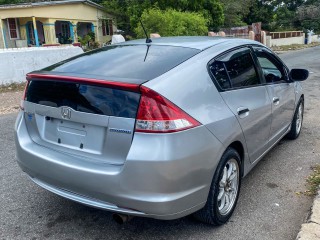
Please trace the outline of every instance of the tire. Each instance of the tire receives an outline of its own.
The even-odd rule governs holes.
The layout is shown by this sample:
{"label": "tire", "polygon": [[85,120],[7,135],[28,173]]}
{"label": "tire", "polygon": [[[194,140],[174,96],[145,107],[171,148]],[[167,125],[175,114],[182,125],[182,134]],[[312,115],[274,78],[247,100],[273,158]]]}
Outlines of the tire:
{"label": "tire", "polygon": [[293,119],[291,124],[291,128],[287,135],[286,134],[286,138],[293,140],[299,137],[302,127],[303,118],[304,106],[304,102],[302,98],[301,98],[296,108]]}
{"label": "tire", "polygon": [[[207,201],[205,206],[194,214],[194,216],[197,220],[213,225],[221,225],[226,223],[232,215],[236,205],[239,195],[241,183],[240,164],[241,162],[240,157],[236,150],[232,148],[228,148],[224,153],[218,165],[213,178],[210,189]],[[226,181],[222,180],[226,178]],[[228,170],[231,169],[231,172]]]}

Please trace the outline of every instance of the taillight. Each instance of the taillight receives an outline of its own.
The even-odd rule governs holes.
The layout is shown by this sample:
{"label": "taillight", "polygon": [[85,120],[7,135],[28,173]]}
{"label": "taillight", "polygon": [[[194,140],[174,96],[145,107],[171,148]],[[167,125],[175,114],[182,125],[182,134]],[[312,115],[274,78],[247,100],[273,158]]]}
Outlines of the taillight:
{"label": "taillight", "polygon": [[24,100],[26,100],[27,91],[29,83],[28,79],[27,81],[24,89],[23,97],[20,103],[20,109],[23,110],[24,110],[24,108],[23,104]]}
{"label": "taillight", "polygon": [[196,127],[202,125],[186,113],[181,109],[165,98],[156,92],[146,87],[140,86],[141,96],[136,122],[136,132],[155,133],[165,133],[176,132]]}

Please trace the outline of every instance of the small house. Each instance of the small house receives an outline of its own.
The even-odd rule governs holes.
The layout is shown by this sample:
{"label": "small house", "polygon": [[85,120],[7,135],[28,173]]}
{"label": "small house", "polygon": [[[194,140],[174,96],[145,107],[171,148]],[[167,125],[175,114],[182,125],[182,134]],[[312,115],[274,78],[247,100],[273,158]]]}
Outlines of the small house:
{"label": "small house", "polygon": [[52,46],[66,44],[77,44],[79,37],[83,38],[87,35],[94,36],[96,42],[101,45],[111,40],[112,35],[116,28],[114,24],[112,16],[105,11],[104,7],[89,0],[67,0],[63,1],[52,1],[4,5],[0,5],[0,48],[10,48],[34,46],[38,47],[43,46]]}

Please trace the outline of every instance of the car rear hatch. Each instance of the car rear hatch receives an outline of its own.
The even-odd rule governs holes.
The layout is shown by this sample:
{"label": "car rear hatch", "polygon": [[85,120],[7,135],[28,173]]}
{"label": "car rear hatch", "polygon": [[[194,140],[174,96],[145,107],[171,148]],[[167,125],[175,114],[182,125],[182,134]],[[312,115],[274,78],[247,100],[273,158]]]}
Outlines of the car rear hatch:
{"label": "car rear hatch", "polygon": [[[125,46],[111,47],[97,50],[49,67],[39,72],[34,72],[28,75],[28,84],[22,106],[26,125],[30,136],[35,143],[45,147],[72,155],[77,155],[79,159],[89,161],[119,165],[123,164],[130,149],[133,136],[138,108],[141,95],[140,90],[141,84],[160,75],[196,54],[199,50],[170,47],[136,45],[138,46]],[[170,60],[166,61],[167,56]]]}
{"label": "car rear hatch", "polygon": [[106,86],[89,84],[85,82],[68,82],[66,77],[64,82],[51,76],[49,80],[42,76],[37,76],[31,75],[32,77],[29,83],[28,89],[24,103],[25,118],[29,134],[33,141],[38,144],[43,146],[70,154],[80,155],[90,161],[106,162],[112,164],[122,164],[126,158],[128,152],[130,148],[134,129],[136,112],[139,104],[140,93]]}

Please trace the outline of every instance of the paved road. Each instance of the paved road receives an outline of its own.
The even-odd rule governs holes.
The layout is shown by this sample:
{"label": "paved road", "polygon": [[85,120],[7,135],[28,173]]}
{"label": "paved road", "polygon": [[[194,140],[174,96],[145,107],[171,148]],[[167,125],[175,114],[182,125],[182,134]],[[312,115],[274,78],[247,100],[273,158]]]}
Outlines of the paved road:
{"label": "paved road", "polygon": [[320,47],[282,54],[280,55],[290,66],[307,67],[313,72],[308,81],[304,83],[306,90],[306,110],[303,131],[299,139],[295,141],[283,140],[265,157],[243,181],[239,202],[233,217],[229,223],[221,227],[212,227],[195,221],[189,217],[172,221],[162,221],[150,219],[136,218],[124,225],[119,225],[112,221],[111,213],[106,212],[91,208],[63,199],[40,188],[31,182],[25,174],[21,172],[15,161],[13,130],[15,115],[7,115],[0,117],[0,235],[0,239],[118,239],[250,239],[278,239],[294,239],[307,215],[312,202],[312,198],[296,195],[295,192],[305,190],[305,178],[311,171],[309,167],[320,161],[320,122],[318,107],[320,103]]}

